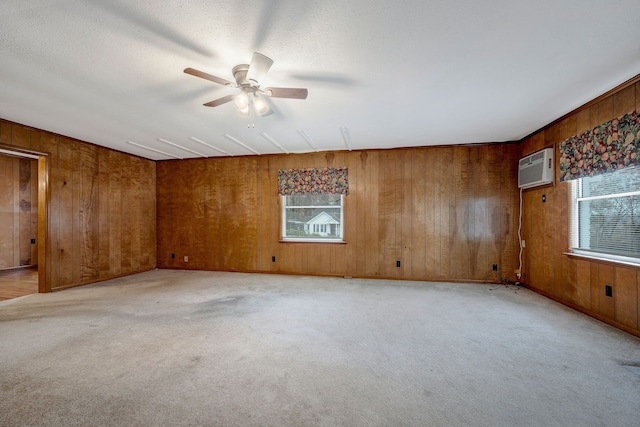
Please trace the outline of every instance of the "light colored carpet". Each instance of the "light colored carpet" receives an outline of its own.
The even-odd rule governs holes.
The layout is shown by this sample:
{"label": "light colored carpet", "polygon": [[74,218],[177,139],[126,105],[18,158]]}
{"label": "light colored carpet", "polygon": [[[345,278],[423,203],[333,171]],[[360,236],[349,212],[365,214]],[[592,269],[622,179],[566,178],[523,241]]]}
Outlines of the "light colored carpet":
{"label": "light colored carpet", "polygon": [[158,270],[51,294],[38,294],[0,303],[0,425],[129,426],[178,425],[263,426],[597,426],[640,426],[640,376],[623,365],[640,366],[640,340],[526,290],[486,285],[349,279],[209,272]]}

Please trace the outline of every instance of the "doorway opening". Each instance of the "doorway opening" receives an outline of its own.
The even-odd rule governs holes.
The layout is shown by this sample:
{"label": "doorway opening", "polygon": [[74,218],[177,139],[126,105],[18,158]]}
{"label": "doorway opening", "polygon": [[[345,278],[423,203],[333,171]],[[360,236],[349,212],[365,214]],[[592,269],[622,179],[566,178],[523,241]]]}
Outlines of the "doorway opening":
{"label": "doorway opening", "polygon": [[47,215],[47,169],[46,154],[24,150],[12,147],[0,147],[0,301],[40,292],[49,292],[45,278],[45,267]]}

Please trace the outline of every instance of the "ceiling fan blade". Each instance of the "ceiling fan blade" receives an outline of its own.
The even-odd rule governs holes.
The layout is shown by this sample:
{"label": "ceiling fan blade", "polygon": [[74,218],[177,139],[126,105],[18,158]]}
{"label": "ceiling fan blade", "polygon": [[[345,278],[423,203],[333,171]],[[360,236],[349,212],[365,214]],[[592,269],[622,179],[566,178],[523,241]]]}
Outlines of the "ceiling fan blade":
{"label": "ceiling fan blade", "polygon": [[184,73],[188,74],[208,80],[225,86],[234,86],[233,83],[227,80],[207,73],[191,68],[184,69]]}
{"label": "ceiling fan blade", "polygon": [[273,87],[269,87],[264,89],[264,93],[270,97],[281,98],[302,99],[306,99],[308,95],[308,90],[305,88],[285,88]]}
{"label": "ceiling fan blade", "polygon": [[237,96],[235,95],[229,95],[222,97],[213,101],[203,104],[204,106],[211,107],[215,107],[231,101]]}
{"label": "ceiling fan blade", "polygon": [[257,52],[254,52],[247,74],[246,79],[255,82],[259,82],[263,80],[273,63],[273,60],[266,56]]}

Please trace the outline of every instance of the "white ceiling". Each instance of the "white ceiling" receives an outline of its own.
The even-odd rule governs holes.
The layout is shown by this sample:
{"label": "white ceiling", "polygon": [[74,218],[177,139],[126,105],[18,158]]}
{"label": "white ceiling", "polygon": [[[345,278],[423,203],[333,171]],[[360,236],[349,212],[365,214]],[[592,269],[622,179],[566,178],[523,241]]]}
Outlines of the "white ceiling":
{"label": "white ceiling", "polygon": [[[163,139],[210,157],[227,155],[196,142],[191,136],[233,155],[281,153],[281,149],[262,136],[263,131],[289,152],[314,151],[297,130],[304,130],[316,150],[345,150],[341,127],[349,128],[352,149],[419,146],[518,140],[640,72],[640,0],[440,0],[351,1],[241,0],[104,1],[100,0],[3,0],[0,4],[0,117],[10,120],[152,159],[167,159],[172,157],[130,145],[127,140],[182,158],[199,156],[158,140]],[[201,104],[238,91],[182,73],[189,66],[233,81],[232,66],[249,62],[255,50],[275,60],[263,86],[306,87],[310,91],[307,100],[271,99],[274,116],[254,119],[255,128],[247,129],[248,119],[237,115],[233,102],[211,109]],[[227,133],[252,150],[223,137]]]}

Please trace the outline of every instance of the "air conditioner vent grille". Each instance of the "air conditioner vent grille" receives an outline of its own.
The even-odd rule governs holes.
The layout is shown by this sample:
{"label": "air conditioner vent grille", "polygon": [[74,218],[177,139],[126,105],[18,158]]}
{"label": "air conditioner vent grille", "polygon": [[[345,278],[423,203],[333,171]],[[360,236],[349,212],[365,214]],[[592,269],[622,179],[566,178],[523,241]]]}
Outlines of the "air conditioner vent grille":
{"label": "air conditioner vent grille", "polygon": [[554,175],[553,148],[547,148],[521,159],[519,162],[518,177],[518,188],[529,188],[541,185],[552,183]]}
{"label": "air conditioner vent grille", "polygon": [[545,151],[542,151],[537,153],[532,156],[532,161],[535,161],[540,159],[544,159],[545,155]]}

